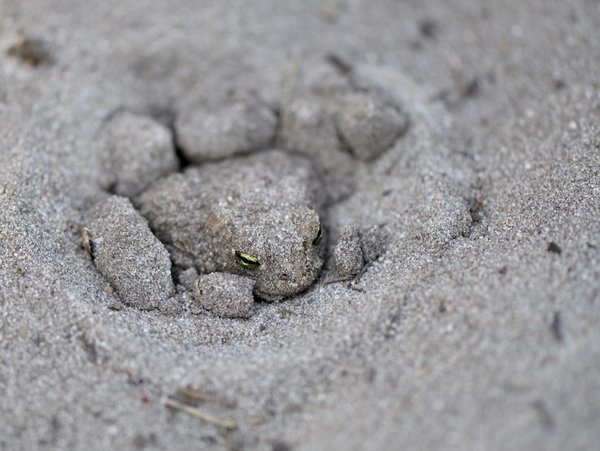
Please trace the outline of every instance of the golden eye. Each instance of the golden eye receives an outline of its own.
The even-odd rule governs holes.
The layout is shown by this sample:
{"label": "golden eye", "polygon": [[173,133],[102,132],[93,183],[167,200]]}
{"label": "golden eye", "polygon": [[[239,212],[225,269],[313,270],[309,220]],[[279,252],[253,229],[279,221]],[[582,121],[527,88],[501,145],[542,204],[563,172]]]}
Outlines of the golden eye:
{"label": "golden eye", "polygon": [[260,264],[257,258],[249,254],[237,251],[235,253],[235,257],[238,264],[246,269],[252,270],[259,266]]}
{"label": "golden eye", "polygon": [[313,245],[317,245],[321,242],[323,235],[323,230],[321,225],[320,223],[316,235],[313,241]]}

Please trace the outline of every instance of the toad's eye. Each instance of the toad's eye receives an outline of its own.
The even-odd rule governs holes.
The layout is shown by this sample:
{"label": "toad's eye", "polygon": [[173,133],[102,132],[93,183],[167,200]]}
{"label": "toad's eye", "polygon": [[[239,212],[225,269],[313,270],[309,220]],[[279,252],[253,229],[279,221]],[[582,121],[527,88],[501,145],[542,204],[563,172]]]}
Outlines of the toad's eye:
{"label": "toad's eye", "polygon": [[236,251],[235,256],[237,263],[243,267],[250,270],[254,269],[260,265],[258,258],[246,253]]}
{"label": "toad's eye", "polygon": [[321,225],[320,223],[315,237],[313,241],[313,245],[317,245],[321,242],[323,235],[323,230]]}

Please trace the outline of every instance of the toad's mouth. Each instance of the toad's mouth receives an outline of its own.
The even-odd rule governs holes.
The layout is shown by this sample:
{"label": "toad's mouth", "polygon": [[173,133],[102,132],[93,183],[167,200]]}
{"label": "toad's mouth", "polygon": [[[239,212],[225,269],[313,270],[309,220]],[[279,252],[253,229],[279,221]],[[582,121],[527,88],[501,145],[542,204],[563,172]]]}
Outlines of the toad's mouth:
{"label": "toad's mouth", "polygon": [[314,261],[307,265],[304,271],[300,277],[259,280],[254,289],[254,294],[261,299],[271,302],[278,301],[298,295],[304,292],[312,286],[319,276],[324,262],[320,257],[316,257]]}

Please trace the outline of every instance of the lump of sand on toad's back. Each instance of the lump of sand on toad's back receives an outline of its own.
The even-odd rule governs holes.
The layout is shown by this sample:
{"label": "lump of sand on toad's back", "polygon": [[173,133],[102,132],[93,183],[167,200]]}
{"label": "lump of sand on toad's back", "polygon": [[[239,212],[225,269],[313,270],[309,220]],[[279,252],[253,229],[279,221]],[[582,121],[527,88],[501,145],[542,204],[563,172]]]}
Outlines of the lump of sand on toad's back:
{"label": "lump of sand on toad's back", "polygon": [[360,227],[347,225],[342,227],[338,241],[333,250],[333,260],[335,275],[336,278],[353,277],[357,275],[366,264],[374,261],[385,252],[386,244],[386,235],[380,226]]}
{"label": "lump of sand on toad's back", "polygon": [[267,104],[255,96],[234,94],[213,102],[190,102],[177,116],[175,126],[177,133],[177,142],[184,156],[192,163],[200,163],[212,160],[218,160],[233,156],[267,148],[272,146],[276,132],[277,120],[275,113]]}
{"label": "lump of sand on toad's back", "polygon": [[228,273],[211,273],[200,275],[197,279],[194,296],[201,307],[217,315],[228,318],[247,318],[251,316],[254,303],[253,292],[255,280],[247,277]]}
{"label": "lump of sand on toad's back", "polygon": [[92,207],[83,217],[90,236],[93,260],[98,270],[114,288],[121,300],[128,305],[145,310],[156,308],[159,304],[173,294],[175,290],[171,276],[171,263],[168,252],[151,231],[146,220],[136,211],[128,199],[120,196],[112,196]]}
{"label": "lump of sand on toad's back", "polygon": [[354,189],[354,178],[355,162],[352,156],[342,150],[338,137],[334,119],[335,105],[330,105],[322,99],[311,97],[296,99],[288,105],[283,115],[280,137],[283,148],[307,155],[313,162],[325,181],[324,188],[329,201],[334,202],[350,194]]}
{"label": "lump of sand on toad's back", "polygon": [[103,164],[108,174],[107,185],[114,193],[133,198],[155,180],[177,170],[178,163],[170,130],[152,118],[147,116],[127,111],[123,111],[116,114],[110,119],[102,130]]}
{"label": "lump of sand on toad's back", "polygon": [[364,261],[361,246],[361,241],[359,229],[348,226],[344,226],[340,234],[338,242],[333,251],[333,255],[336,277],[348,277],[356,275],[364,265]]}
{"label": "lump of sand on toad's back", "polygon": [[407,131],[409,122],[408,115],[401,110],[395,105],[382,101],[375,94],[361,93],[354,93],[347,98],[340,113],[336,116],[336,124],[338,132],[351,154],[359,160],[368,161],[378,157],[385,151],[392,147],[397,139]]}

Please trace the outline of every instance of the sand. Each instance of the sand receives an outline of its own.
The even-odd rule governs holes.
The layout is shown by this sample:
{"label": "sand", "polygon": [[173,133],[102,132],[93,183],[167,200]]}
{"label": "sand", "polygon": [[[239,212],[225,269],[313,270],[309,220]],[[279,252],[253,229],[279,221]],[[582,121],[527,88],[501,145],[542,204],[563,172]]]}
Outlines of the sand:
{"label": "sand", "polygon": [[[595,449],[600,438],[600,195],[600,6],[594,1],[417,1],[367,0],[220,2],[107,1],[103,2],[0,0],[0,449],[263,449],[270,450],[357,449]],[[192,99],[225,96],[231,89],[255,92],[274,112],[288,99],[290,80],[299,79],[294,96],[304,96],[301,83],[325,79],[331,71],[393,93],[410,114],[409,128],[391,149],[354,167],[351,192],[329,208],[329,247],[344,224],[385,226],[390,238],[387,250],[355,282],[324,283],[327,273],[307,293],[279,303],[259,302],[248,320],[229,319],[168,304],[149,312],[124,304],[82,247],[80,228],[86,211],[107,195],[101,134],[107,120],[120,110],[151,116],[168,128]]]}

